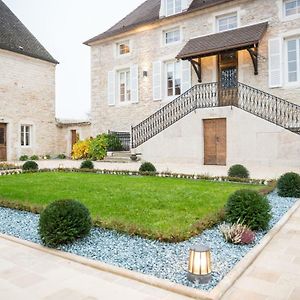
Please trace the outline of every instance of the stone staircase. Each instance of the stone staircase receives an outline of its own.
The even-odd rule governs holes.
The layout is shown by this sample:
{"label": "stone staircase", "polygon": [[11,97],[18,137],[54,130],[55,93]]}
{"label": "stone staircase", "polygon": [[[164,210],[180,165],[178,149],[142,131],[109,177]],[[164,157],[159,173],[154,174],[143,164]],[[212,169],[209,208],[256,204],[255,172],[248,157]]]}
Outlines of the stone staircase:
{"label": "stone staircase", "polygon": [[124,163],[133,162],[130,157],[131,156],[131,152],[129,151],[117,151],[113,152],[108,152],[108,154],[103,161],[105,162],[118,163]]}

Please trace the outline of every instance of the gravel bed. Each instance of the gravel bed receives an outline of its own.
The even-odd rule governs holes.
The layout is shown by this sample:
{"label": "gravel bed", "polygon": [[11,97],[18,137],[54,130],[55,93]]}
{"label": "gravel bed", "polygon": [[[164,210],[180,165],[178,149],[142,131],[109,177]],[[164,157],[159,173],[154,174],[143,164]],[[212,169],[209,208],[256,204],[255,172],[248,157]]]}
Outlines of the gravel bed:
{"label": "gravel bed", "polygon": [[[246,246],[233,245],[226,243],[218,229],[215,227],[202,233],[202,234],[187,241],[175,244],[171,244],[148,240],[138,237],[132,237],[112,231],[94,228],[89,236],[73,244],[60,247],[61,250],[117,266],[162,278],[180,284],[209,291],[215,287],[219,282],[234,266],[239,261],[262,239],[266,232],[260,232],[257,234],[255,244]],[[36,243],[41,243],[37,230],[39,218],[39,216],[31,213],[4,208],[0,208],[0,232]],[[207,245],[212,249],[213,268],[212,281],[205,286],[190,282],[186,279],[187,261],[190,246],[201,243]],[[273,227],[292,206],[296,201],[296,199],[290,198],[281,198],[275,192],[268,196],[272,209],[273,216],[269,227]]]}

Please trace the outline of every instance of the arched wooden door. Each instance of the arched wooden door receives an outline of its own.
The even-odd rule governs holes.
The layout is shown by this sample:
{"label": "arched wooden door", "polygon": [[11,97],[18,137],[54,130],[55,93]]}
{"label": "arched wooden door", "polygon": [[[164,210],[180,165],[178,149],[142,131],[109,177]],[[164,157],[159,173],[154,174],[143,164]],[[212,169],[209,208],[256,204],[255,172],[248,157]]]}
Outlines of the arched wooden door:
{"label": "arched wooden door", "polygon": [[0,123],[0,161],[6,161],[7,159],[7,125],[3,123]]}

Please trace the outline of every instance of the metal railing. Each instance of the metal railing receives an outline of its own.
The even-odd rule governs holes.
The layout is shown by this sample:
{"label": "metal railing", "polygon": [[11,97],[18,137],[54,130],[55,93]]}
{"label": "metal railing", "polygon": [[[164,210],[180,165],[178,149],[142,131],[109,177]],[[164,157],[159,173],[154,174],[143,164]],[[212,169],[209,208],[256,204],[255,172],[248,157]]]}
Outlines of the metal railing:
{"label": "metal railing", "polygon": [[235,106],[259,117],[292,131],[300,134],[300,106],[287,101],[275,96],[249,86],[239,82],[236,89],[219,89],[219,84],[215,82],[214,83],[198,84],[194,86],[190,89],[160,109],[143,121],[131,129],[131,145],[133,149],[137,147],[164,130],[179,120],[195,110],[201,108],[205,108],[227,106]]}

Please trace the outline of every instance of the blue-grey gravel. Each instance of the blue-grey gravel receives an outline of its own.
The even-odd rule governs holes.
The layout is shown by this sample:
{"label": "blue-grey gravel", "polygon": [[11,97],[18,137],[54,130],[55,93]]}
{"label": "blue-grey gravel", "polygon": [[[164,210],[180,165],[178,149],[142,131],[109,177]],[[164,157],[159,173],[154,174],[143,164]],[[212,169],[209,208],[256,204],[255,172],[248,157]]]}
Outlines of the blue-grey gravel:
{"label": "blue-grey gravel", "polygon": [[[206,230],[200,235],[184,242],[173,244],[150,240],[135,236],[133,237],[113,231],[97,228],[93,228],[89,236],[70,245],[61,246],[59,249],[65,251],[110,264],[172,281],[176,283],[208,291],[215,287],[234,266],[238,262],[262,239],[266,232],[261,232],[257,233],[255,243],[251,245],[235,245],[225,242],[218,228],[214,228]],[[0,232],[36,243],[41,243],[38,231],[38,226],[39,216],[31,213],[14,210],[6,208],[0,208]],[[196,283],[192,283],[187,280],[187,263],[190,246],[199,244],[199,243],[207,245],[211,248],[212,254],[212,264],[213,270],[211,283],[205,285],[201,285]],[[268,198],[272,208],[272,219],[270,223],[270,228],[274,226],[293,205],[297,199],[289,198],[281,198],[275,193],[271,193]]]}

